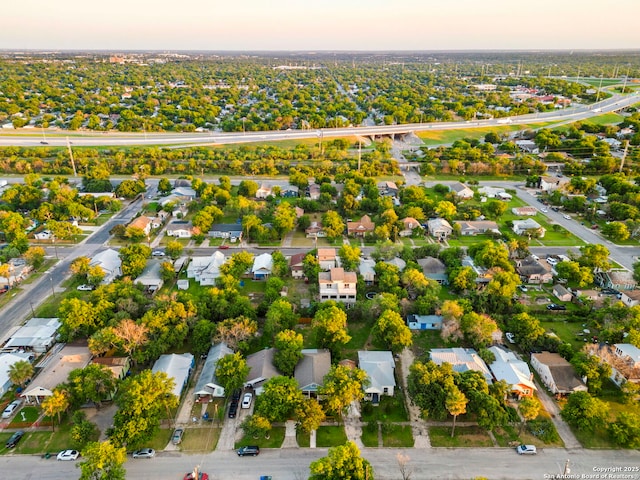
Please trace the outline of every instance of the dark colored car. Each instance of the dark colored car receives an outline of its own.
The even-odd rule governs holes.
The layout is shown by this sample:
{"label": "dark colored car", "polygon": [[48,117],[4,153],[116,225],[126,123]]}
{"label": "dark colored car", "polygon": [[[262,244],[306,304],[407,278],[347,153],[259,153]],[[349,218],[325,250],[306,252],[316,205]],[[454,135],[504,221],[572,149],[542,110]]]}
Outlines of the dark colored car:
{"label": "dark colored car", "polygon": [[18,444],[20,440],[24,435],[24,431],[17,431],[12,435],[6,443],[6,448],[13,448]]}
{"label": "dark colored car", "polygon": [[235,403],[239,402],[240,398],[241,398],[242,390],[240,389],[236,389],[232,394],[232,402],[236,402]]}
{"label": "dark colored car", "polygon": [[229,411],[228,416],[230,418],[235,418],[237,414],[238,406],[238,402],[234,402],[232,401],[229,407]]}
{"label": "dark colored car", "polygon": [[566,310],[566,306],[563,305],[553,304],[554,303],[547,305],[547,309],[549,310],[558,311],[562,311]]}
{"label": "dark colored car", "polygon": [[238,456],[256,456],[260,453],[260,449],[259,446],[247,446],[239,448],[237,452]]}

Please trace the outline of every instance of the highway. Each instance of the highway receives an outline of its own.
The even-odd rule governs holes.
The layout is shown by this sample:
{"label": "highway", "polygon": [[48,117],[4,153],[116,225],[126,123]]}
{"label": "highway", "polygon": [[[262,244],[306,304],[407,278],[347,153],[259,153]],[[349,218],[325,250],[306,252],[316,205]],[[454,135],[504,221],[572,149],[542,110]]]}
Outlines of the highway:
{"label": "highway", "polygon": [[[480,477],[496,480],[538,480],[556,478],[564,472],[568,459],[571,478],[615,478],[640,479],[640,453],[635,450],[596,450],[540,449],[536,456],[518,456],[512,448],[427,448],[423,449],[365,448],[361,454],[373,464],[375,480],[396,480],[401,478],[397,458],[398,453],[409,456],[408,466],[413,480],[452,479],[468,480]],[[310,462],[327,455],[327,449],[263,449],[258,457],[238,457],[234,451],[215,451],[207,454],[191,455],[174,452],[160,452],[152,460],[129,460],[125,465],[127,472],[126,478],[130,480],[178,480],[199,464],[201,471],[208,473],[211,480],[258,480],[260,475],[271,475],[274,480],[302,480],[308,478]],[[16,480],[65,480],[78,477],[77,462],[58,462],[53,459],[46,460],[36,456],[23,456],[1,455],[0,463],[0,478]],[[598,474],[598,469],[620,469],[609,476],[585,477]]]}
{"label": "highway", "polygon": [[424,131],[495,127],[510,125],[522,125],[539,122],[576,121],[585,119],[605,113],[617,111],[640,101],[640,91],[624,96],[615,94],[610,98],[592,105],[582,105],[556,111],[515,116],[501,119],[392,125],[368,126],[298,130],[226,133],[222,132],[184,133],[105,133],[66,131],[47,131],[45,138],[39,129],[23,129],[9,133],[0,132],[0,146],[42,146],[45,141],[47,146],[67,147],[67,137],[74,146],[96,147],[101,146],[159,146],[197,146],[221,144],[232,144],[289,140],[314,139],[321,141],[327,138],[354,136],[371,136],[401,134]]}

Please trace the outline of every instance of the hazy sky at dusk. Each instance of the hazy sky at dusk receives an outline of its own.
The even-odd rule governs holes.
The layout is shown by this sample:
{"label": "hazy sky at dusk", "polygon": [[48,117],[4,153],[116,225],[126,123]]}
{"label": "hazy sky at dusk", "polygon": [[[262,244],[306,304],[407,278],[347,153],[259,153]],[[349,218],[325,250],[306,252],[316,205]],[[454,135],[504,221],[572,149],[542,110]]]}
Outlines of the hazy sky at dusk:
{"label": "hazy sky at dusk", "polygon": [[637,23],[640,18],[640,0],[619,0],[613,3],[604,3],[591,0],[540,0],[533,2],[516,2],[510,0],[320,0],[311,2],[300,0],[247,0],[231,1],[209,0],[118,0],[102,1],[80,0],[3,0],[1,10],[0,49],[94,49],[117,50],[140,49],[177,50],[372,50],[523,49],[640,49],[640,34]]}

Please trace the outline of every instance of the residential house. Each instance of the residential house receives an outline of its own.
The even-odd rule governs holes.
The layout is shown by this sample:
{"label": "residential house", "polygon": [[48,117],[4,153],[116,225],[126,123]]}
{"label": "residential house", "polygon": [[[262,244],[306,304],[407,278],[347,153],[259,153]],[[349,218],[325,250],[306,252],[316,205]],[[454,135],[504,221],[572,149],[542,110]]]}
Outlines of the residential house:
{"label": "residential house", "polygon": [[196,402],[204,403],[208,403],[214,398],[221,398],[225,397],[225,390],[216,376],[216,368],[219,360],[226,356],[235,353],[224,343],[218,343],[211,346],[209,350],[204,364],[194,389],[194,393]]}
{"label": "residential house", "polygon": [[377,185],[380,196],[388,196],[397,197],[399,190],[395,182],[389,181],[384,181],[386,182],[381,182]]}
{"label": "residential house", "polygon": [[289,265],[292,277],[292,278],[296,279],[300,279],[304,278],[304,267],[303,263],[307,253],[302,252],[304,253],[300,253],[292,255],[289,260]]}
{"label": "residential house", "polygon": [[498,192],[495,198],[498,198],[496,199],[504,201],[508,201],[512,200],[513,196],[510,194],[506,192]]}
{"label": "residential house", "polygon": [[540,189],[544,192],[552,192],[556,190],[561,189],[570,181],[563,177],[540,176]]}
{"label": "residential house", "polygon": [[194,278],[201,286],[215,285],[217,278],[221,277],[220,268],[226,261],[226,258],[221,251],[216,251],[211,256],[205,257],[193,257],[187,268],[187,278]]}
{"label": "residential house", "polygon": [[148,261],[141,275],[135,279],[135,283],[143,285],[145,292],[154,293],[160,289],[164,282],[161,273],[161,261],[155,260]]}
{"label": "residential house", "polygon": [[504,193],[506,188],[500,187],[487,186],[483,186],[478,188],[478,192],[479,194],[488,198],[497,198],[498,193]]}
{"label": "residential house", "polygon": [[0,353],[0,396],[4,396],[12,387],[13,383],[9,377],[9,370],[12,365],[20,361],[25,361],[32,362],[35,358],[35,354],[31,352],[18,351],[16,348],[16,351]]}
{"label": "residential house", "polygon": [[384,260],[384,262],[390,265],[397,267],[398,271],[401,272],[406,268],[406,261],[398,257],[394,257],[388,260]]}
{"label": "residential house", "polygon": [[465,236],[474,236],[479,234],[490,233],[500,234],[499,228],[496,222],[484,220],[470,221],[456,221],[453,223],[460,225],[460,235]]}
{"label": "residential house", "polygon": [[30,351],[37,353],[44,353],[56,343],[57,332],[61,324],[59,318],[45,318],[33,317],[17,330],[3,346],[7,350],[12,348]]}
{"label": "residential house", "polygon": [[540,154],[539,149],[534,141],[530,140],[516,140],[515,143],[518,148],[523,152],[535,155]]}
{"label": "residential house", "polygon": [[190,353],[185,353],[181,354],[169,354],[161,355],[155,363],[152,369],[153,373],[163,372],[167,374],[168,378],[173,379],[174,383],[173,393],[179,400],[183,390],[186,386],[191,373],[195,365],[195,361],[194,356]]}
{"label": "residential house", "polygon": [[571,301],[573,297],[572,293],[565,287],[564,286],[560,284],[556,284],[553,288],[553,293],[560,301],[567,302]]}
{"label": "residential house", "polygon": [[218,238],[229,239],[229,241],[233,243],[237,241],[242,239],[243,232],[241,223],[235,223],[231,224],[213,224],[208,234],[211,238]]}
{"label": "residential house", "polygon": [[447,220],[442,218],[436,218],[434,219],[429,219],[427,222],[427,229],[430,235],[435,238],[439,240],[444,240],[450,236],[453,230],[451,226]]}
{"label": "residential house", "polygon": [[619,388],[627,382],[640,383],[640,349],[631,344],[615,344],[611,345],[605,344],[591,344],[587,346],[587,353],[598,357],[600,361],[611,366],[612,372],[610,378]]}
{"label": "residential house", "polygon": [[268,253],[264,253],[254,258],[254,262],[251,271],[254,280],[265,280],[271,275],[273,267],[273,262],[272,255]]}
{"label": "residential house", "polygon": [[422,268],[425,277],[435,281],[442,285],[449,285],[448,276],[446,273],[446,267],[444,263],[440,260],[434,257],[425,257],[427,258],[418,259],[417,262]]}
{"label": "residential house", "polygon": [[531,353],[531,366],[539,375],[544,385],[555,395],[565,395],[580,391],[587,391],[587,387],[577,375],[572,365],[558,354],[544,351],[542,353]]}
{"label": "residential house", "polygon": [[329,350],[325,349],[304,349],[301,351],[302,357],[296,366],[294,372],[294,377],[304,395],[309,398],[317,398],[318,394],[318,390],[324,383],[324,377],[328,374],[331,367],[331,354]]}
{"label": "residential house", "polygon": [[550,283],[553,279],[552,267],[544,260],[540,260],[531,255],[527,257],[516,261],[516,271],[520,276],[523,282],[523,283],[534,284],[539,284]]}
{"label": "residential house", "polygon": [[456,182],[449,185],[450,191],[454,192],[456,197],[460,199],[469,199],[473,198],[474,194],[473,190],[467,186],[459,182]]}
{"label": "residential house", "polygon": [[320,272],[318,280],[319,282],[319,295],[321,301],[332,300],[343,303],[348,306],[352,305],[356,302],[357,284],[357,276],[355,272],[345,272],[343,268],[333,268],[328,272]]}
{"label": "residential house", "polygon": [[511,209],[513,214],[519,216],[535,216],[538,212],[538,210],[534,207],[528,206],[525,206],[521,207],[515,207]]}
{"label": "residential house", "polygon": [[410,330],[441,330],[443,323],[443,317],[440,315],[419,315],[411,314],[407,316],[407,324]]}
{"label": "residential house", "polygon": [[373,233],[375,226],[368,215],[364,215],[359,221],[351,222],[347,222],[347,233],[349,236],[364,237],[366,234]]}
{"label": "residential house", "polygon": [[144,216],[139,216],[132,221],[127,227],[134,228],[138,228],[144,232],[145,236],[149,236],[151,229],[151,218]]}
{"label": "residential house", "polygon": [[171,212],[171,216],[174,218],[181,219],[186,217],[189,212],[188,208],[186,205],[182,204],[174,207]]}
{"label": "residential house", "polygon": [[194,200],[197,196],[197,192],[193,188],[185,186],[179,186],[181,187],[174,188],[171,192],[171,194],[177,197],[181,200],[185,202],[190,202]]}
{"label": "residential house", "polygon": [[396,385],[395,377],[394,373],[395,369],[395,362],[391,351],[358,351],[358,367],[365,372],[369,381],[368,385],[364,387],[365,399],[378,404],[381,396],[393,396]]}
{"label": "residential house", "polygon": [[272,188],[266,184],[262,184],[260,187],[256,192],[255,197],[258,199],[265,199],[272,195]]}
{"label": "residential house", "polygon": [[102,365],[108,368],[113,374],[116,379],[121,380],[125,379],[130,370],[131,361],[129,357],[95,357],[91,360],[91,364],[97,364]]}
{"label": "residential house", "polygon": [[466,348],[460,348],[457,347],[453,348],[431,349],[430,354],[430,359],[439,366],[444,363],[448,363],[452,366],[453,370],[460,373],[471,370],[477,371],[483,374],[488,383],[492,383],[493,378],[491,373],[485,362],[480,357],[474,349]]}
{"label": "residential house", "polygon": [[281,196],[284,198],[297,198],[299,195],[299,188],[296,186],[288,185],[284,187],[283,186],[281,192]]}
{"label": "residential house", "polygon": [[358,269],[360,275],[363,279],[365,284],[369,286],[374,285],[376,276],[375,269],[376,262],[374,259],[367,257],[361,257]]}
{"label": "residential house", "polygon": [[405,237],[413,235],[417,231],[422,231],[423,229],[422,225],[415,219],[411,217],[407,217],[401,220],[402,228],[399,233],[400,236]]}
{"label": "residential house", "polygon": [[530,218],[525,220],[516,220],[511,223],[513,224],[512,229],[516,235],[534,235],[539,238],[543,238],[547,230],[534,220]]}
{"label": "residential house", "polygon": [[317,200],[320,198],[321,190],[319,185],[315,184],[311,184],[306,188],[305,195],[308,198],[312,200]]}
{"label": "residential house", "polygon": [[640,305],[640,290],[626,290],[621,292],[621,300],[626,306],[631,307],[638,305]]}
{"label": "residential house", "polygon": [[321,238],[326,237],[326,232],[325,232],[321,223],[313,220],[308,228],[305,229],[305,233],[307,238]]}
{"label": "residential house", "polygon": [[534,393],[537,389],[533,380],[533,374],[526,363],[518,358],[515,353],[503,347],[497,346],[493,346],[488,349],[494,354],[495,361],[488,366],[495,380],[498,381],[504,380],[510,387],[511,394],[519,398],[526,397],[532,397]]}
{"label": "residential house", "polygon": [[59,344],[35,367],[40,370],[36,377],[31,381],[21,396],[26,399],[26,403],[35,403],[40,404],[45,398],[49,397],[53,394],[53,390],[60,384],[67,382],[69,373],[76,369],[83,369],[88,365],[92,357],[86,342],[79,342],[74,344]]}
{"label": "residential house", "polygon": [[320,269],[326,271],[336,267],[337,265],[337,257],[335,248],[318,248],[317,253],[317,257]]}
{"label": "residential house", "polygon": [[166,228],[166,234],[169,236],[179,238],[190,238],[194,233],[194,228],[191,222],[182,220],[175,220],[168,224]]}
{"label": "residential house", "polygon": [[302,208],[296,206],[294,209],[296,216],[297,219],[301,218],[305,213],[305,210]]}
{"label": "residential house", "polygon": [[611,270],[607,272],[597,272],[595,275],[595,281],[601,288],[609,288],[619,290],[634,290],[637,286],[637,282],[633,277],[633,273],[627,270]]}
{"label": "residential house", "polygon": [[99,266],[101,268],[105,275],[101,283],[104,284],[110,284],[118,277],[122,275],[121,266],[122,262],[118,251],[111,249],[107,249],[94,255],[90,263],[91,267]]}
{"label": "residential house", "polygon": [[258,390],[256,393],[261,393],[261,384],[274,377],[282,375],[273,364],[273,361],[275,352],[275,348],[267,348],[247,356],[246,361],[249,371],[245,385],[245,387],[252,388]]}

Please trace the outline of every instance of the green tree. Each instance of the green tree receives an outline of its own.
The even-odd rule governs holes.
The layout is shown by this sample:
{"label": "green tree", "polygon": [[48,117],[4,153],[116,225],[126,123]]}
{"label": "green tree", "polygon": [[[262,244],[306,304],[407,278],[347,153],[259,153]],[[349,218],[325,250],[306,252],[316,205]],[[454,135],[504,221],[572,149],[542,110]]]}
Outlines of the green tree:
{"label": "green tree", "polygon": [[86,276],[89,270],[91,260],[87,257],[81,256],[74,259],[71,263],[69,268],[72,273],[77,276],[82,277]]}
{"label": "green tree", "polygon": [[338,354],[343,346],[350,341],[351,337],[347,334],[347,318],[346,313],[335,305],[330,305],[317,311],[312,322],[312,328],[315,334],[317,343],[320,348],[326,348],[330,349],[334,358],[339,356]]}
{"label": "green tree", "polygon": [[616,242],[627,240],[630,236],[630,232],[625,223],[617,221],[613,221],[603,226],[601,230],[602,234],[607,237]]}
{"label": "green tree", "polygon": [[394,354],[402,351],[403,349],[411,346],[413,342],[413,337],[410,330],[400,315],[394,311],[390,310],[386,310],[379,316],[373,329],[373,333],[376,338],[390,349]]}
{"label": "green tree", "polygon": [[147,260],[151,254],[151,248],[142,244],[131,244],[120,249],[119,254],[122,261],[121,269],[124,276],[129,276],[132,278],[137,278],[145,268]]}
{"label": "green tree", "polygon": [[73,448],[80,450],[84,449],[88,442],[97,437],[99,433],[97,426],[93,423],[87,420],[86,414],[81,410],[77,410],[72,417],[72,421],[73,425],[70,432]]}
{"label": "green tree", "polygon": [[454,385],[450,389],[447,394],[445,402],[445,406],[450,415],[453,417],[453,421],[451,435],[452,439],[454,437],[455,427],[457,416],[466,413],[466,406],[468,401],[464,394]]}
{"label": "green tree", "polygon": [[296,212],[291,203],[283,202],[277,206],[273,215],[273,222],[276,229],[281,237],[295,228],[297,219]]}
{"label": "green tree", "polygon": [[327,456],[314,461],[310,464],[311,480],[374,480],[374,476],[373,469],[368,461],[361,456],[358,447],[352,442],[348,442],[344,445],[330,448]]}
{"label": "green tree", "polygon": [[455,373],[450,364],[446,363],[440,366],[431,361],[424,363],[416,360],[410,367],[410,371],[407,380],[407,385],[409,394],[413,403],[420,408],[421,417],[425,419],[432,419],[441,421],[445,419],[447,414],[446,405],[447,392],[451,389],[454,384]]}
{"label": "green tree", "polygon": [[340,258],[342,267],[348,271],[356,271],[359,267],[361,252],[360,248],[347,244],[343,244],[339,250],[338,254]]}
{"label": "green tree", "polygon": [[297,406],[295,414],[297,421],[297,427],[304,432],[310,432],[318,429],[326,417],[324,412],[319,402],[313,398],[306,398]]}
{"label": "green tree", "polygon": [[263,389],[255,408],[256,413],[266,418],[271,422],[282,422],[291,417],[303,400],[303,396],[299,386],[295,379],[283,376],[277,376],[270,379],[264,384]]}
{"label": "green tree", "polygon": [[165,416],[171,418],[171,411],[177,407],[178,399],[173,393],[175,381],[163,372],[154,373],[150,370],[144,370],[139,374],[128,378],[123,381],[116,400],[118,409],[114,417],[114,430],[110,438],[114,445],[122,445],[134,449],[140,447],[154,436],[159,427],[160,419]]}
{"label": "green tree", "polygon": [[35,246],[29,248],[24,254],[25,259],[28,264],[32,266],[36,269],[40,267],[44,260],[46,253],[43,247]]}
{"label": "green tree", "polygon": [[612,440],[618,445],[625,448],[631,448],[636,449],[640,447],[640,416],[632,412],[620,412],[617,417],[616,421],[608,425],[609,434]]}
{"label": "green tree", "polygon": [[540,402],[534,397],[526,397],[519,402],[518,409],[523,419],[521,426],[520,432],[522,432],[525,423],[537,418],[542,406]]}
{"label": "green tree", "polygon": [[52,394],[44,399],[41,404],[42,411],[49,417],[52,418],[52,430],[55,430],[55,422],[53,421],[53,417],[57,417],[59,425],[61,422],[61,415],[68,410],[70,403],[68,392],[59,387],[53,390]]}
{"label": "green tree", "polygon": [[460,327],[466,341],[470,343],[474,348],[481,349],[489,346],[492,342],[492,336],[498,329],[496,322],[486,314],[480,314],[473,312],[469,312],[463,316],[460,323]]}
{"label": "green tree", "polygon": [[91,285],[96,286],[100,284],[104,278],[106,274],[102,267],[99,265],[89,266],[86,277],[87,277],[87,283]]}
{"label": "green tree", "polygon": [[27,360],[19,360],[9,366],[8,373],[9,379],[13,384],[23,388],[29,380],[33,377],[34,371],[34,367],[32,363]]}
{"label": "green tree", "polygon": [[599,358],[594,355],[588,355],[581,352],[574,355],[571,361],[580,377],[587,377],[588,392],[594,395],[598,395],[602,389],[603,382],[604,382],[610,377],[612,372],[611,365],[605,362],[601,362]]}
{"label": "green tree", "polygon": [[94,304],[75,298],[66,298],[61,301],[58,314],[60,318],[61,324],[60,332],[63,337],[68,340],[72,340],[76,338],[90,336],[98,329],[103,327],[99,313],[100,313]]}
{"label": "green tree", "polygon": [[280,370],[284,374],[288,376],[293,376],[295,368],[299,361],[303,356],[301,352],[303,347],[303,335],[292,330],[282,330],[275,337],[275,344],[276,352],[274,356],[274,366]]}
{"label": "green tree", "polygon": [[324,398],[325,408],[328,412],[341,415],[352,402],[357,401],[361,401],[364,397],[363,386],[367,385],[367,374],[362,370],[358,368],[351,368],[341,365],[333,364],[324,379],[324,385],[318,389],[318,394]]}
{"label": "green tree", "polygon": [[605,246],[598,244],[588,244],[580,248],[581,255],[578,260],[581,266],[585,266],[593,269],[598,268],[605,271],[610,269],[609,256],[609,251]]}
{"label": "green tree", "polygon": [[584,287],[592,283],[593,283],[593,276],[592,269],[586,266],[582,266],[576,261],[564,261],[558,263],[555,267],[558,278],[565,279],[571,282],[578,283],[578,287]]}
{"label": "green tree", "polygon": [[184,248],[183,244],[177,240],[169,240],[165,247],[165,252],[168,256],[174,260],[178,259],[182,255]]}
{"label": "green tree", "polygon": [[330,210],[325,213],[322,217],[322,224],[325,232],[328,238],[332,241],[342,236],[345,230],[345,225],[342,219],[338,213],[334,211]]}
{"label": "green tree", "polygon": [[256,414],[248,416],[242,423],[241,427],[247,437],[256,438],[260,436],[266,436],[271,429],[272,426],[269,420],[263,416]]}
{"label": "green tree", "polygon": [[166,195],[166,194],[170,193],[173,188],[169,179],[165,177],[164,177],[159,180],[158,185],[158,191],[162,194]]}
{"label": "green tree", "polygon": [[574,392],[569,396],[566,404],[561,413],[562,418],[571,425],[581,430],[592,432],[596,429],[605,425],[608,418],[609,408],[606,403],[592,396],[587,392]]}
{"label": "green tree", "polygon": [[126,471],[123,465],[126,461],[126,447],[115,447],[108,439],[106,442],[95,442],[88,444],[82,453],[84,460],[78,464],[81,470],[80,480],[125,480],[126,476]]}
{"label": "green tree", "polygon": [[265,316],[264,334],[267,338],[271,338],[279,332],[286,329],[290,329],[294,327],[298,320],[298,316],[293,309],[293,305],[285,298],[279,298],[272,302],[269,306]]}
{"label": "green tree", "polygon": [[233,351],[240,347],[245,346],[246,342],[257,334],[258,326],[256,321],[244,316],[227,319],[218,324],[215,336],[216,341],[226,343]]}
{"label": "green tree", "polygon": [[70,391],[76,405],[81,405],[90,402],[94,403],[99,410],[103,401],[108,400],[115,391],[118,382],[112,371],[104,365],[96,364],[90,364],[81,369],[75,369],[69,373],[68,380]]}
{"label": "green tree", "polygon": [[193,348],[193,352],[198,355],[206,354],[209,350],[211,348],[213,335],[215,331],[215,324],[208,320],[202,319],[197,322],[193,328],[191,336],[191,340]]}
{"label": "green tree", "polygon": [[448,201],[445,200],[438,202],[435,209],[435,213],[440,217],[450,221],[454,218],[457,213],[457,209],[455,205]]}
{"label": "green tree", "polygon": [[227,394],[241,388],[245,382],[250,370],[245,360],[239,352],[226,355],[217,362],[215,375],[219,382]]}
{"label": "green tree", "polygon": [[528,313],[521,313],[514,316],[506,322],[510,332],[511,331],[517,339],[519,344],[527,351],[532,347],[545,332],[538,319],[529,315]]}

